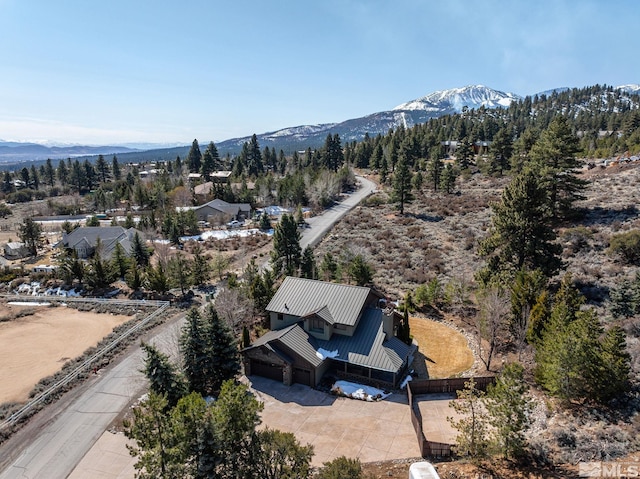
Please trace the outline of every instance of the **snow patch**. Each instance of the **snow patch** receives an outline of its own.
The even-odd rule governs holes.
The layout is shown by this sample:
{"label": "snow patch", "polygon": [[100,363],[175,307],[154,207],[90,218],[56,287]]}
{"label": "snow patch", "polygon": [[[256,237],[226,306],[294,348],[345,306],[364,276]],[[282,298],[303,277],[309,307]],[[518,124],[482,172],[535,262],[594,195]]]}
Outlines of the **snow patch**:
{"label": "snow patch", "polygon": [[334,358],[338,356],[339,355],[338,350],[333,351],[329,351],[322,348],[320,348],[316,351],[316,355],[319,359],[323,360],[327,358]]}
{"label": "snow patch", "polygon": [[392,394],[373,387],[341,380],[335,382],[331,389],[334,394],[345,396],[350,398],[362,400],[370,402],[383,400]]}
{"label": "snow patch", "polygon": [[11,301],[6,304],[12,305],[23,306],[51,306],[51,303],[47,302],[32,302],[24,301],[26,302],[18,301]]}

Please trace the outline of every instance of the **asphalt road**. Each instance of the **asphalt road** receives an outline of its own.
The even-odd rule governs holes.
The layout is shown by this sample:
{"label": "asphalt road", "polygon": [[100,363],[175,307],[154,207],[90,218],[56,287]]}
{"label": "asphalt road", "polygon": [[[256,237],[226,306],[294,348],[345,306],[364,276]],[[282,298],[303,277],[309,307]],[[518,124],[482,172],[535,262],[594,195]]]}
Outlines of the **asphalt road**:
{"label": "asphalt road", "polygon": [[311,218],[306,221],[310,227],[302,231],[300,243],[302,250],[307,246],[316,246],[339,219],[356,206],[365,198],[374,192],[376,188],[376,184],[366,178],[359,176],[355,177],[360,184],[360,188],[350,195],[343,201],[326,210],[320,215]]}
{"label": "asphalt road", "polygon": [[[144,376],[140,371],[143,365],[142,353],[139,347],[134,347],[117,363],[113,364],[82,386],[73,390],[55,404],[38,413],[28,424],[0,447],[0,479],[45,478],[49,479],[66,478],[98,439],[123,410],[143,393],[147,385]],[[366,178],[357,177],[361,187],[342,202],[327,210],[323,214],[308,220],[310,227],[304,230],[301,236],[301,247],[315,246],[339,219],[375,190],[376,185]],[[174,320],[161,327],[144,340],[155,344],[171,353],[176,347],[177,329],[180,323]]]}

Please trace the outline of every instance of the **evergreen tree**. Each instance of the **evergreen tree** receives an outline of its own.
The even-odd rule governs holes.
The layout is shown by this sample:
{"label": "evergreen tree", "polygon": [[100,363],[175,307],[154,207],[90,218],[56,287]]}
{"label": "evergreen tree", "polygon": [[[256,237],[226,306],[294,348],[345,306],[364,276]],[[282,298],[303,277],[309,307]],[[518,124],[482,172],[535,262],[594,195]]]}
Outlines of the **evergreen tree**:
{"label": "evergreen tree", "polygon": [[511,133],[507,128],[501,128],[494,137],[490,147],[490,156],[488,164],[488,174],[492,176],[503,176],[504,171],[508,169],[510,164],[509,162],[513,153],[513,145]]}
{"label": "evergreen tree", "polygon": [[155,267],[150,265],[147,267],[146,272],[145,285],[152,291],[154,291],[160,294],[165,294],[170,288],[170,280],[162,263],[158,263]]}
{"label": "evergreen tree", "polygon": [[96,251],[90,261],[86,273],[86,281],[88,286],[93,290],[107,288],[115,279],[115,272],[113,271],[109,262],[102,259],[99,246],[96,246]]}
{"label": "evergreen tree", "polygon": [[317,279],[317,269],[314,255],[313,248],[307,246],[303,251],[301,260],[300,271],[300,277],[310,279]]}
{"label": "evergreen tree", "polygon": [[116,181],[119,181],[121,178],[121,171],[119,163],[116,155],[114,155],[112,159],[112,164],[111,168],[113,176]]}
{"label": "evergreen tree", "polygon": [[145,354],[145,365],[144,372],[150,384],[149,387],[150,391],[167,399],[167,409],[175,407],[180,399],[187,394],[187,388],[184,379],[179,373],[175,365],[170,361],[168,356],[162,353],[154,346],[143,342],[141,346]]}
{"label": "evergreen tree", "polygon": [[218,151],[214,143],[210,142],[205,151],[202,158],[201,172],[206,182],[210,174],[217,170],[220,160]]}
{"label": "evergreen tree", "polygon": [[293,433],[266,428],[265,430],[258,431],[253,442],[253,448],[258,452],[253,460],[255,467],[254,472],[256,476],[262,479],[306,479],[310,477],[311,471],[311,460],[313,456],[313,445],[302,446],[298,441]]}
{"label": "evergreen tree", "polygon": [[189,172],[194,173],[199,173],[201,169],[202,165],[202,156],[197,139],[194,139],[191,147],[188,153],[186,161]]}
{"label": "evergreen tree", "polygon": [[393,188],[392,197],[393,201],[398,203],[398,208],[402,216],[404,213],[404,206],[413,199],[411,191],[412,187],[411,178],[412,180],[412,174],[407,163],[407,158],[403,155],[401,155],[396,166],[396,169],[394,173]]}
{"label": "evergreen tree", "polygon": [[25,245],[31,255],[36,257],[37,253],[38,247],[42,245],[42,226],[30,217],[26,217],[23,221],[24,222],[18,226],[18,235],[20,239]]}
{"label": "evergreen tree", "polygon": [[202,285],[209,281],[211,274],[211,267],[206,256],[204,256],[202,247],[198,246],[193,250],[192,277],[192,284],[197,286]]}
{"label": "evergreen tree", "polygon": [[1,188],[3,193],[7,194],[13,192],[15,188],[14,187],[12,179],[11,174],[9,171],[5,171],[4,174],[2,186]]}
{"label": "evergreen tree", "polygon": [[67,166],[64,160],[63,160],[59,162],[57,170],[57,175],[58,179],[63,186],[68,184],[67,183],[69,178],[69,172],[67,168]]}
{"label": "evergreen tree", "polygon": [[363,479],[363,474],[362,465],[359,459],[352,459],[344,456],[341,456],[328,462],[324,462],[317,475],[317,479]]}
{"label": "evergreen tree", "polygon": [[146,246],[143,241],[138,232],[137,231],[134,235],[132,243],[132,256],[138,266],[144,267],[148,265],[151,254]]}
{"label": "evergreen tree", "polygon": [[351,261],[348,266],[348,274],[351,279],[356,285],[360,286],[364,286],[372,281],[373,272],[369,264],[365,260],[362,255],[358,254]]}
{"label": "evergreen tree", "polygon": [[136,293],[143,285],[143,277],[141,273],[139,268],[135,262],[131,262],[129,269],[125,276],[125,280],[128,287],[132,289]]}
{"label": "evergreen tree", "polygon": [[100,153],[96,162],[96,169],[99,176],[101,182],[104,183],[106,182],[110,174],[109,167],[103,155]]}
{"label": "evergreen tree", "polygon": [[497,378],[495,384],[488,387],[485,403],[496,446],[506,459],[512,459],[522,457],[526,447],[526,433],[532,423],[530,415],[533,409],[533,403],[528,394],[528,389],[524,379],[524,369],[520,364],[511,363],[506,365]]}
{"label": "evergreen tree", "polygon": [[460,170],[464,171],[468,169],[471,163],[474,154],[473,149],[472,143],[468,137],[466,137],[461,140],[457,146],[456,151],[456,163]]}
{"label": "evergreen tree", "polygon": [[246,167],[248,175],[254,177],[264,172],[264,168],[262,156],[256,134],[253,134],[247,149],[246,156]]}
{"label": "evergreen tree", "polygon": [[441,184],[444,165],[442,160],[438,155],[429,161],[427,165],[427,178],[433,188],[436,192]]}
{"label": "evergreen tree", "polygon": [[465,385],[464,389],[457,391],[457,400],[449,402],[449,407],[453,408],[461,417],[458,420],[451,417],[447,417],[453,428],[458,431],[455,448],[456,453],[461,456],[468,456],[473,460],[478,460],[484,457],[487,453],[489,442],[488,436],[489,432],[488,421],[483,403],[484,393],[476,389],[475,382],[472,377]]}
{"label": "evergreen tree", "polygon": [[284,214],[274,231],[273,242],[273,249],[271,255],[271,261],[274,272],[278,275],[282,274],[291,275],[298,269],[300,262],[301,255],[300,238],[300,233],[292,215]]}
{"label": "evergreen tree", "polygon": [[51,159],[48,158],[45,164],[43,180],[47,182],[48,183],[51,188],[55,185],[56,175],[55,170],[53,167]]}
{"label": "evergreen tree", "polygon": [[492,219],[492,230],[490,236],[480,244],[480,255],[487,258],[487,266],[480,272],[479,279],[486,284],[493,278],[503,275],[505,281],[523,268],[532,270],[538,268],[547,276],[552,276],[561,267],[560,252],[562,247],[554,242],[556,236],[550,225],[550,219],[545,190],[532,170],[526,170],[513,179],[503,192],[500,203],[492,207],[494,215]]}
{"label": "evergreen tree", "polygon": [[126,437],[135,441],[135,445],[127,447],[131,455],[138,458],[135,467],[137,471],[136,477],[140,479],[174,478],[183,477],[183,470],[184,466],[179,455],[179,449],[175,447],[175,439],[173,435],[170,415],[166,414],[168,403],[166,398],[151,391],[146,399],[133,409],[133,420],[123,420],[124,431]]}
{"label": "evergreen tree", "polygon": [[322,261],[320,265],[320,271],[322,275],[322,279],[325,281],[332,281],[336,279],[338,268],[338,264],[334,259],[331,253],[327,252],[324,256]]}
{"label": "evergreen tree", "polygon": [[455,183],[458,175],[458,171],[449,163],[444,166],[442,173],[440,177],[440,183],[439,185],[441,190],[448,194],[452,193],[455,187]]}
{"label": "evergreen tree", "polygon": [[234,378],[240,369],[237,347],[234,339],[227,327],[219,318],[215,309],[211,306],[206,310],[204,319],[197,309],[192,309],[187,315],[187,322],[183,329],[180,343],[184,364],[185,375],[189,383],[190,390],[198,392],[203,395],[208,395],[219,391],[222,384],[225,380]]}
{"label": "evergreen tree", "polygon": [[581,163],[575,158],[579,150],[579,140],[573,133],[567,119],[561,116],[557,116],[542,134],[531,150],[530,154],[532,161],[537,165],[537,172],[542,178],[544,187],[548,192],[548,201],[553,219],[570,217],[574,213],[573,205],[576,201],[584,198],[582,193],[588,182],[577,177],[577,171]]}
{"label": "evergreen tree", "polygon": [[192,263],[181,253],[178,253],[171,257],[167,265],[169,282],[170,286],[180,288],[182,296],[184,296],[186,291],[185,290],[191,286]]}

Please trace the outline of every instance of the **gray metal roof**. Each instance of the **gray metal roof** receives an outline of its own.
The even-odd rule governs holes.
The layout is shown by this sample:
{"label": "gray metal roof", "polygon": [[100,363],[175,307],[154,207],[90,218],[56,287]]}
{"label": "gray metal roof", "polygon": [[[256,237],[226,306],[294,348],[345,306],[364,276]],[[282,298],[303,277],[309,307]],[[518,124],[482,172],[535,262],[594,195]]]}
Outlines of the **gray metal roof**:
{"label": "gray metal roof", "polygon": [[265,346],[286,359],[288,356],[277,347],[281,344],[294,351],[301,357],[315,367],[319,366],[324,361],[316,353],[317,349],[316,340],[305,332],[297,323],[281,330],[271,331],[260,337],[250,346],[244,349],[248,350],[260,347]]}
{"label": "gray metal roof", "polygon": [[380,370],[394,372],[401,368],[404,361],[410,353],[411,347],[394,337],[387,339],[383,329],[382,309],[367,308],[353,336],[334,334],[329,341],[316,340],[318,346],[328,351],[338,351],[338,355],[332,359],[364,366]]}
{"label": "gray metal roof", "polygon": [[322,314],[330,316],[335,323],[351,326],[356,325],[358,318],[366,303],[367,298],[370,292],[370,288],[332,283],[295,277],[286,277],[284,281],[266,308],[267,311],[302,317],[315,313],[320,315],[320,311],[327,308]]}
{"label": "gray metal roof", "polygon": [[280,330],[270,331],[255,341],[247,350],[258,347],[265,346],[278,353],[283,354],[278,346],[282,344],[316,367],[324,361],[316,352],[321,348],[327,351],[337,351],[338,355],[333,360],[340,361],[384,371],[397,372],[402,366],[406,358],[410,355],[412,348],[395,337],[387,338],[383,330],[382,310],[371,308],[367,308],[353,336],[334,334],[329,341],[319,340],[309,335],[298,323]]}
{"label": "gray metal roof", "polygon": [[316,315],[322,319],[326,322],[332,326],[335,322],[334,318],[332,317],[328,307],[325,305],[318,310],[304,316],[307,317],[312,315]]}
{"label": "gray metal roof", "polygon": [[244,211],[251,211],[251,207],[250,204],[240,203],[229,203],[223,200],[219,199],[215,199],[195,208],[197,210],[207,207],[220,211],[226,214],[236,215]]}
{"label": "gray metal roof", "polygon": [[112,226],[104,227],[80,227],[68,234],[63,235],[63,245],[69,248],[73,248],[81,242],[86,241],[91,247],[95,247],[99,237],[102,244],[102,255],[103,259],[109,259],[116,243],[120,243],[127,254],[130,254],[132,248],[131,241],[137,231],[136,229],[132,228],[127,229],[121,226]]}

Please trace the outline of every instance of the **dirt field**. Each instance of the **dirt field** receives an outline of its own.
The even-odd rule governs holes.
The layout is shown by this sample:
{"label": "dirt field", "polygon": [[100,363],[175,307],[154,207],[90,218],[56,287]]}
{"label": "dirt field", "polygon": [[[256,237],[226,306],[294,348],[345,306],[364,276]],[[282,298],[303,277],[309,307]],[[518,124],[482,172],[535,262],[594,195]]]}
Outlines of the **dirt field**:
{"label": "dirt field", "polygon": [[[0,307],[0,319],[4,319],[0,326],[0,403],[28,400],[28,394],[39,380],[58,371],[66,361],[81,355],[86,349],[97,344],[100,340],[111,332],[114,327],[129,320],[130,316],[90,313],[64,307],[51,307],[15,306],[2,303]],[[26,309],[33,313],[16,318]]]}
{"label": "dirt field", "polygon": [[423,360],[430,379],[447,378],[457,376],[473,367],[474,359],[473,354],[468,345],[466,338],[461,333],[446,325],[429,319],[412,317],[409,322],[412,335],[419,346],[419,354],[414,361],[414,366],[422,379],[421,368],[422,364],[417,363]]}

